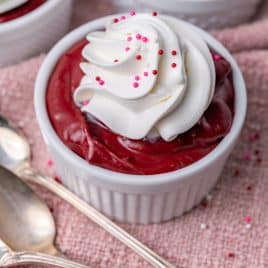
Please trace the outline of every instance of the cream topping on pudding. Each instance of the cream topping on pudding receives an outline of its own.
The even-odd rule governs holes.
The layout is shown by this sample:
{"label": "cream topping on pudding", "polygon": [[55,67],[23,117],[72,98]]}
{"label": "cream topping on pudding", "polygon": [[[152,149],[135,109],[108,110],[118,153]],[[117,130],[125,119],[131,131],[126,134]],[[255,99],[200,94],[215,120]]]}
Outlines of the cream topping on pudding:
{"label": "cream topping on pudding", "polygon": [[29,0],[0,0],[0,14],[2,14],[9,11],[14,9],[22,5],[28,1]]}
{"label": "cream topping on pudding", "polygon": [[122,16],[111,21],[107,26],[105,31],[101,31],[89,33],[87,37],[88,43],[84,48],[82,53],[85,60],[80,66],[84,74],[80,84],[74,95],[74,101],[80,107],[81,111],[96,118],[116,133],[131,139],[141,139],[161,136],[165,141],[171,141],[194,126],[202,116],[212,100],[215,88],[215,69],[211,53],[205,41],[187,24],[165,17],[157,17],[147,14],[132,15],[134,16]]}

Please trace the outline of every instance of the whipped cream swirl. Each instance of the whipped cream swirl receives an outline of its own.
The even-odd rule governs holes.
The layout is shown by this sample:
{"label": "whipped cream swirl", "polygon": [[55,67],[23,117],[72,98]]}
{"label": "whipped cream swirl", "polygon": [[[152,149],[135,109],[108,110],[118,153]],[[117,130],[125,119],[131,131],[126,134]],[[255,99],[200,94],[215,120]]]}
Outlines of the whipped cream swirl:
{"label": "whipped cream swirl", "polygon": [[29,0],[0,0],[0,14],[2,14],[18,7],[23,4],[27,2]]}
{"label": "whipped cream swirl", "polygon": [[89,33],[87,37],[88,42],[82,53],[85,60],[80,66],[84,74],[79,87],[74,93],[74,101],[80,107],[82,112],[95,117],[114,132],[131,139],[155,138],[160,136],[167,141],[175,139],[178,135],[187,131],[197,123],[209,105],[214,94],[215,84],[215,70],[213,60],[208,47],[204,41],[192,27],[181,21],[166,17],[157,17],[147,14],[131,14],[132,16],[123,16],[116,18],[107,26],[105,31],[101,31]]}

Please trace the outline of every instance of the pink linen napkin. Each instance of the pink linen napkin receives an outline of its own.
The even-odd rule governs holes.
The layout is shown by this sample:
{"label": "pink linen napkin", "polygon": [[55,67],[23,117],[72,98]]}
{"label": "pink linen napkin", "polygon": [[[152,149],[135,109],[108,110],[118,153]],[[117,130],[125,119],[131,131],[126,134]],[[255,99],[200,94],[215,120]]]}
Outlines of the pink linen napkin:
{"label": "pink linen napkin", "polygon": [[[268,155],[267,139],[268,121],[268,35],[268,20],[215,33],[216,37],[224,43],[234,54],[244,74],[247,84],[249,99],[249,109],[246,125],[241,136],[240,141],[228,162],[225,168],[220,181],[206,200],[196,208],[178,219],[162,224],[143,226],[120,225],[144,243],[171,262],[178,265],[191,268],[219,268],[223,267],[248,268],[268,268],[268,262]],[[124,268],[151,267],[134,253],[59,198],[43,189],[37,188],[36,190],[52,210],[57,227],[56,245],[69,258],[94,267],[120,267]],[[0,113],[10,119],[16,125],[21,128],[31,142],[34,166],[46,173],[53,174],[53,170],[36,122],[32,103],[34,81],[39,68],[45,56],[43,55],[17,65],[0,69]]]}

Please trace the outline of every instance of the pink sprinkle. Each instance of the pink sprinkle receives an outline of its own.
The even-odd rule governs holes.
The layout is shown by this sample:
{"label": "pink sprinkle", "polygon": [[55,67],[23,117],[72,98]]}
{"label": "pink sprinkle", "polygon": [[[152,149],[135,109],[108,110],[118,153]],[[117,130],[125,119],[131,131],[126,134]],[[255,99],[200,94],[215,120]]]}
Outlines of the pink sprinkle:
{"label": "pink sprinkle", "polygon": [[130,11],[130,16],[135,16],[136,14],[137,13],[133,10]]}
{"label": "pink sprinkle", "polygon": [[145,78],[146,77],[150,74],[146,71],[144,73]]}
{"label": "pink sprinkle", "polygon": [[138,33],[137,35],[136,33],[136,38],[137,40],[141,40],[142,36],[142,35]]}
{"label": "pink sprinkle", "polygon": [[142,40],[145,44],[146,43],[150,40],[148,38],[144,36],[143,38],[142,36]]}
{"label": "pink sprinkle", "polygon": [[244,223],[251,223],[252,222],[252,218],[250,216],[246,216],[248,217],[245,217],[244,221],[246,222]]}
{"label": "pink sprinkle", "polygon": [[254,134],[249,135],[249,140],[250,142],[254,142],[258,140],[259,138],[259,134],[258,133],[254,133]]}
{"label": "pink sprinkle", "polygon": [[82,100],[82,105],[85,106],[87,106],[89,104],[89,100],[84,100],[83,102]]}
{"label": "pink sprinkle", "polygon": [[53,165],[53,162],[50,158],[47,162],[47,166],[50,167]]}
{"label": "pink sprinkle", "polygon": [[117,59],[114,60],[115,63],[120,61]]}
{"label": "pink sprinkle", "polygon": [[251,159],[251,157],[250,152],[249,154],[248,152],[244,154],[243,159],[246,161],[250,161]]}
{"label": "pink sprinkle", "polygon": [[104,80],[100,80],[99,83],[102,87],[105,83]]}
{"label": "pink sprinkle", "polygon": [[127,38],[128,43],[129,42],[131,42],[133,38],[130,36]]}
{"label": "pink sprinkle", "polygon": [[136,81],[139,81],[140,80],[140,76],[138,75],[136,75],[135,78]]}
{"label": "pink sprinkle", "polygon": [[120,20],[125,20],[126,18],[126,16],[122,16],[121,15]]}
{"label": "pink sprinkle", "polygon": [[130,47],[126,47],[125,50],[127,53],[130,49]]}
{"label": "pink sprinkle", "polygon": [[138,88],[139,87],[139,83],[138,82],[134,82],[133,85],[134,88]]}
{"label": "pink sprinkle", "polygon": [[221,56],[217,54],[214,54],[213,57],[214,60],[217,61],[221,59]]}

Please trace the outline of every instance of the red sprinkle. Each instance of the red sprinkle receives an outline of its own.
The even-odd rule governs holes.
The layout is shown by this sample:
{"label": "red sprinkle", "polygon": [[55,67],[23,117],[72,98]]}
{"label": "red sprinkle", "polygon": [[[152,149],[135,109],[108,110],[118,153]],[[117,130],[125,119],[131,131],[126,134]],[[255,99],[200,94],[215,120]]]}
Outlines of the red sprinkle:
{"label": "red sprinkle", "polygon": [[153,13],[152,11],[152,16],[157,16],[158,14],[155,10]]}
{"label": "red sprinkle", "polygon": [[177,55],[177,51],[173,50],[174,51],[171,51],[172,56],[176,56]]}
{"label": "red sprinkle", "polygon": [[172,68],[176,68],[177,66],[177,64],[176,63],[172,63],[171,66]]}
{"label": "red sprinkle", "polygon": [[137,55],[136,58],[137,60],[141,60],[142,58],[142,56],[141,55]]}
{"label": "red sprinkle", "polygon": [[234,258],[235,256],[236,255],[232,252],[229,252],[228,255],[229,258]]}
{"label": "red sprinkle", "polygon": [[101,77],[100,76],[96,76],[95,80],[96,78],[96,81],[100,81],[101,79]]}
{"label": "red sprinkle", "polygon": [[146,37],[142,37],[142,41],[145,43],[146,43],[150,40]]}
{"label": "red sprinkle", "polygon": [[54,176],[54,180],[59,183],[62,184],[62,182],[60,178],[56,176],[55,178]]}
{"label": "red sprinkle", "polygon": [[158,53],[159,55],[163,55],[164,54],[164,50],[163,49],[159,49]]}
{"label": "red sprinkle", "polygon": [[234,176],[237,177],[240,175],[240,172],[237,168],[234,173]]}
{"label": "red sprinkle", "polygon": [[252,190],[252,186],[250,185],[248,185],[246,189],[248,190],[246,191],[251,191]]}
{"label": "red sprinkle", "polygon": [[260,153],[260,151],[258,150],[256,150],[254,151],[255,155],[259,155]]}
{"label": "red sprinkle", "polygon": [[120,22],[119,21],[118,18],[114,18],[113,22],[116,23]]}
{"label": "red sprinkle", "polygon": [[262,158],[260,157],[258,157],[257,160],[258,163],[261,163],[262,162]]}
{"label": "red sprinkle", "polygon": [[158,73],[158,71],[157,70],[153,70],[152,73],[153,75],[157,75]]}
{"label": "red sprinkle", "polygon": [[138,82],[134,82],[133,85],[134,88],[138,88],[139,87],[139,83]]}
{"label": "red sprinkle", "polygon": [[201,205],[203,208],[207,208],[208,206],[208,202],[205,200],[204,199],[201,203]]}
{"label": "red sprinkle", "polygon": [[115,63],[120,61],[117,59],[114,60]]}

